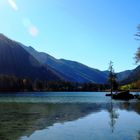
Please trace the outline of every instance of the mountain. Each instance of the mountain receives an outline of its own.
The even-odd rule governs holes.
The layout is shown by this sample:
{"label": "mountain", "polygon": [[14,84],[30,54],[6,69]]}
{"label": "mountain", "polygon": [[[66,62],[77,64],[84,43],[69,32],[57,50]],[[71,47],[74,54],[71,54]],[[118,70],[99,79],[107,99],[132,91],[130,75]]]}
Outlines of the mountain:
{"label": "mountain", "polygon": [[137,67],[133,70],[129,76],[122,81],[122,84],[127,84],[138,81],[139,79],[140,81],[140,66]]}
{"label": "mountain", "polygon": [[[60,59],[61,62],[66,65],[70,67],[70,69],[72,69],[74,73],[78,75],[77,79],[79,76],[86,81],[98,83],[105,83],[107,82],[106,79],[105,75],[102,73],[103,72],[97,69],[91,68],[78,62],[68,60],[62,59]],[[73,79],[75,76],[76,75],[73,75]]]}
{"label": "mountain", "polygon": [[107,83],[106,76],[102,71],[95,69],[89,67],[78,62],[62,59],[57,59],[52,56],[48,54],[43,52],[39,52],[34,49],[35,48],[23,46],[24,48],[25,49],[32,55],[42,64],[46,66],[47,65],[54,69],[56,71],[60,73],[58,74],[65,76],[65,77],[68,81],[84,83],[85,82],[102,83]]}
{"label": "mountain", "polygon": [[[32,47],[28,47],[18,42],[12,40],[8,38],[4,35],[0,33],[0,74],[13,75],[20,77],[27,77],[33,79],[49,80],[54,81],[62,80],[66,81],[83,83],[87,82],[100,83],[107,83],[108,71],[101,71],[97,69],[92,68],[78,62],[62,59],[57,59],[50,55],[46,53],[37,51],[33,48]],[[120,82],[123,78],[124,79],[130,75],[131,71],[123,71],[125,72],[117,73]]]}
{"label": "mountain", "polygon": [[133,70],[128,70],[121,72],[117,73],[117,77],[118,81],[121,81],[125,79],[130,76]]}
{"label": "mountain", "polygon": [[5,35],[1,34],[0,35],[0,74],[11,75],[17,76],[18,77],[35,79],[48,80],[60,80],[60,77],[51,71],[51,68],[46,69],[43,65],[39,63],[39,61],[35,58],[23,48],[21,44],[6,37]]}
{"label": "mountain", "polygon": [[[116,73],[117,79],[119,82],[123,81],[125,79],[131,74],[133,70],[127,70],[120,72]],[[109,72],[108,70],[102,72],[106,75],[106,78],[108,78]]]}
{"label": "mountain", "polygon": [[[61,75],[63,75],[63,77],[69,81],[76,82],[81,82],[79,83],[87,82],[102,83],[106,83],[108,78],[109,71],[101,71],[97,69],[91,68],[78,62],[74,61],[67,60],[63,59],[57,59],[52,56],[48,54],[43,52],[39,52],[35,50],[35,49],[30,46],[29,47],[25,46],[23,46],[24,48],[25,49],[38,60],[41,64],[50,66],[51,67]],[[121,81],[125,79],[131,74],[132,70],[128,70],[121,72],[117,73],[118,82],[119,81]]]}

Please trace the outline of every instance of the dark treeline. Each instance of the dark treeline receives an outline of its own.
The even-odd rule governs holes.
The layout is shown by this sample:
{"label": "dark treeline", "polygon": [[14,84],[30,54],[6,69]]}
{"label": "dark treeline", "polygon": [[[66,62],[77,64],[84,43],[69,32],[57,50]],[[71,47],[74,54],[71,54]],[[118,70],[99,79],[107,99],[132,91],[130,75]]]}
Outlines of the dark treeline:
{"label": "dark treeline", "polygon": [[101,84],[87,83],[80,84],[78,83],[74,83],[63,81],[47,81],[35,80],[33,81],[27,78],[18,78],[14,76],[0,75],[0,91],[4,91],[6,92],[11,91],[15,92],[16,91],[103,91],[110,88],[109,87],[109,86],[105,84]]}

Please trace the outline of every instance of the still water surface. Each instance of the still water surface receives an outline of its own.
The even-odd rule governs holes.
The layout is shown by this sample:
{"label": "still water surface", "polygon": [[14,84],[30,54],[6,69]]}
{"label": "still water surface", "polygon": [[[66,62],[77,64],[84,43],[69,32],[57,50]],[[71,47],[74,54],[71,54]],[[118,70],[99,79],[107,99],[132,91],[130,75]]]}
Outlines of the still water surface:
{"label": "still water surface", "polygon": [[112,100],[108,97],[104,97],[106,93],[94,92],[90,93],[90,92],[69,93],[65,92],[66,93],[27,93],[0,95],[0,140],[63,140],[124,140],[140,140],[140,101],[135,100],[129,101],[116,101]]}

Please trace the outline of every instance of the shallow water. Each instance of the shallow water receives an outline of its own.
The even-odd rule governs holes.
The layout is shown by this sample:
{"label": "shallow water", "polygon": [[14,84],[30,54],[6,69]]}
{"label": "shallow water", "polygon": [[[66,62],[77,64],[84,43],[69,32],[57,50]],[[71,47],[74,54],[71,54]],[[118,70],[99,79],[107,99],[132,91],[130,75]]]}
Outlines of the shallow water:
{"label": "shallow water", "polygon": [[68,92],[70,93],[32,93],[24,94],[26,93],[18,94],[14,94],[0,95],[0,140],[63,140],[100,140],[140,140],[140,101],[135,100],[129,101],[116,101],[112,100],[108,97],[104,97],[105,93],[91,93],[85,92],[75,93]]}

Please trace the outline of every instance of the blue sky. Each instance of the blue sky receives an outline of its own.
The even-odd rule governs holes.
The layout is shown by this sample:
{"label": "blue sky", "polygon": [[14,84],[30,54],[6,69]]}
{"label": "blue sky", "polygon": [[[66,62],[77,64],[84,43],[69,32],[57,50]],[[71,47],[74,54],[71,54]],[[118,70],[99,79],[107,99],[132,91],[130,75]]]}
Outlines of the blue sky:
{"label": "blue sky", "polygon": [[140,22],[140,16],[139,12],[140,6],[140,0],[0,0],[0,32],[17,41],[21,42],[26,45],[33,47],[39,51],[43,51],[48,53],[52,55],[57,58],[63,58],[78,61],[91,67],[100,69],[101,70],[107,70],[109,61],[112,60],[114,64],[115,71],[120,71],[135,68],[134,62],[133,58],[139,44],[134,38],[134,35],[137,31],[136,27]]}

